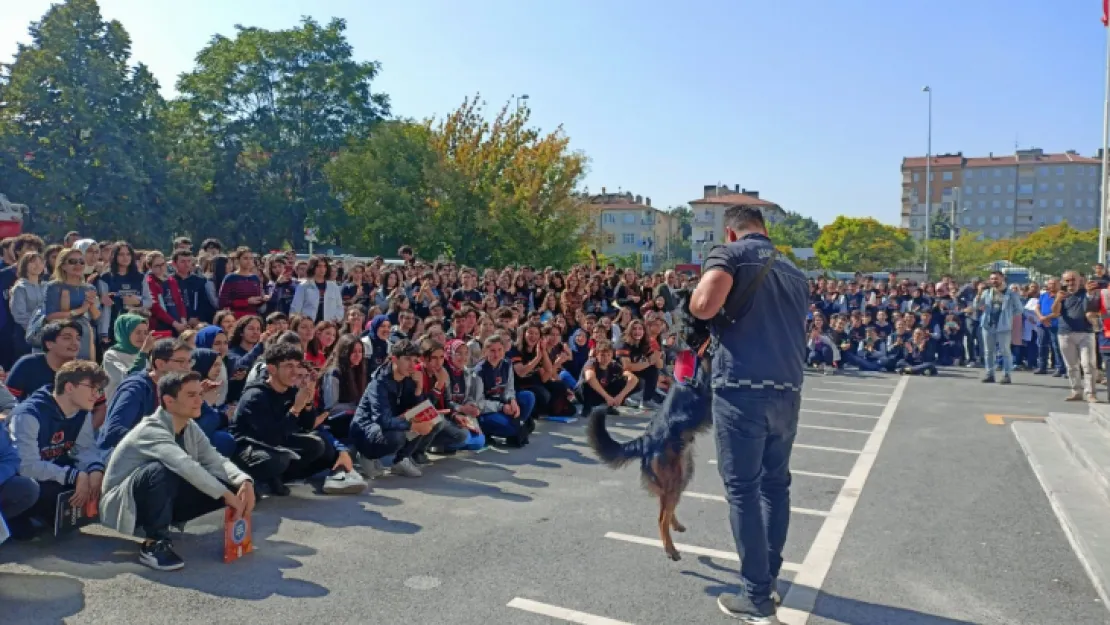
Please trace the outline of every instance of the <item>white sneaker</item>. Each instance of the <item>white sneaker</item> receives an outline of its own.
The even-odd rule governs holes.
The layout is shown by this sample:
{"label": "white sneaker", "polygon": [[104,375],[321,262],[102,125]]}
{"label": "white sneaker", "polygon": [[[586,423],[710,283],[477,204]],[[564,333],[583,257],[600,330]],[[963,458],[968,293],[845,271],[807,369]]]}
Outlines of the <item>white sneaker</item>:
{"label": "white sneaker", "polygon": [[421,477],[423,472],[412,462],[411,458],[404,458],[403,460],[394,463],[391,470],[392,474],[405,477]]}
{"label": "white sneaker", "polygon": [[359,472],[368,479],[374,479],[385,475],[386,471],[379,459],[370,459],[360,455],[358,462]]}
{"label": "white sneaker", "polygon": [[325,494],[358,494],[363,492],[367,488],[367,483],[356,473],[339,470],[334,473],[325,479],[322,489]]}

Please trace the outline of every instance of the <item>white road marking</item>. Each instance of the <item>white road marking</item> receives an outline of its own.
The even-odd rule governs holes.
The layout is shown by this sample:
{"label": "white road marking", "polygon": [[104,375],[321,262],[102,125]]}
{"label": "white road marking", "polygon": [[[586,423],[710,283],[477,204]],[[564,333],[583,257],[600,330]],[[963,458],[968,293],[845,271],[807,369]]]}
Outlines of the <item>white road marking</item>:
{"label": "white road marking", "polygon": [[[852,382],[836,379],[822,378],[824,379],[815,380],[813,384],[828,384],[846,386],[853,386],[877,388],[884,388],[892,391],[897,385],[895,383],[894,385],[882,383],[858,382]],[[807,387],[803,386],[804,391]]]}
{"label": "white road marking", "polygon": [[857,450],[835,447],[822,446],[794,443],[793,448],[799,448],[823,451],[852,454],[861,454],[863,450]]}
{"label": "white road marking", "polygon": [[824,393],[836,393],[860,395],[868,395],[886,398],[890,397],[890,393],[881,393],[865,391],[828,389],[820,388],[806,388],[802,392],[813,391]]}
{"label": "white road marking", "polygon": [[[688,491],[684,491],[683,495],[693,498],[727,503],[725,496]],[[815,509],[795,507],[791,507],[791,512],[797,514],[825,517],[828,516],[828,512]]]}
{"label": "white road marking", "polygon": [[845,533],[848,523],[874,464],[899,402],[910,378],[902,377],[896,387],[843,486],[803,562],[798,574],[792,581],[791,588],[784,600],[791,607],[780,611],[779,618],[786,625],[806,625],[811,612]]}
{"label": "white road marking", "polygon": [[[794,469],[790,469],[791,475],[797,475],[830,479],[846,480],[847,476],[838,475],[826,473],[806,471]],[[715,459],[711,459],[707,462],[711,464],[715,465],[719,462]]]}
{"label": "white road marking", "polygon": [[513,608],[558,619],[567,622],[583,625],[632,625],[631,623],[594,615],[587,613],[568,609],[548,604],[517,597],[508,603],[507,607]]}
{"label": "white road marking", "polygon": [[838,400],[821,398],[821,399],[805,397],[803,396],[803,401],[818,401],[826,403],[847,404],[855,405],[874,406],[881,407],[885,405],[883,403],[867,402],[860,402],[844,400]]}
{"label": "white road marking", "polygon": [[869,430],[864,430],[826,426],[806,424],[799,424],[798,427],[801,428],[839,432],[863,434],[864,435],[868,435],[872,432]]}
{"label": "white road marking", "polygon": [[[711,549],[690,545],[675,543],[675,548],[680,552],[706,556],[719,559],[739,562],[739,557],[736,552]],[[662,542],[658,540],[614,532],[607,532],[604,537],[647,546],[663,548]],[[801,570],[800,565],[784,561],[782,569],[791,572],[797,572]]]}
{"label": "white road marking", "polygon": [[858,418],[875,419],[879,419],[881,416],[866,415],[851,413],[840,412],[809,409],[804,409],[804,408],[799,411],[804,413],[819,414],[834,416],[840,416]]}

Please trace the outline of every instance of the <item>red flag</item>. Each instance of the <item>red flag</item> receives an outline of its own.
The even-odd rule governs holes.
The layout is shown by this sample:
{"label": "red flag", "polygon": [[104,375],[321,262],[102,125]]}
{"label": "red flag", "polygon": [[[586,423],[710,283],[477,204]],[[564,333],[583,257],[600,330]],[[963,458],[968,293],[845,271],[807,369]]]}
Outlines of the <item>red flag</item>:
{"label": "red flag", "polygon": [[1104,26],[1110,26],[1110,0],[1103,0],[1102,3],[1103,11],[1102,20],[1101,20]]}

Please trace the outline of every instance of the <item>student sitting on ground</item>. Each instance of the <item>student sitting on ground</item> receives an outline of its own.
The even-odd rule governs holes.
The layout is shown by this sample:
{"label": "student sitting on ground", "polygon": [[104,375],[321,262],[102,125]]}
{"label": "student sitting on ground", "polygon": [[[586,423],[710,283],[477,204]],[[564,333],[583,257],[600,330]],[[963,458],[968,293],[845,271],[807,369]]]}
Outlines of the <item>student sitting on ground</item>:
{"label": "student sitting on ground", "polygon": [[[202,404],[200,417],[196,418],[195,422],[207,436],[209,441],[220,454],[229,458],[234,455],[237,447],[233,436],[228,432],[229,416],[226,411],[226,406],[217,407],[213,406],[205,399]],[[198,348],[191,353],[191,369],[201,376],[201,385],[206,397],[211,390],[219,385],[219,375],[222,370],[222,365],[219,354],[213,350],[202,348]]]}
{"label": "student sitting on ground", "polygon": [[182,569],[184,562],[174,551],[170,536],[170,528],[226,506],[234,509],[236,518],[250,514],[255,504],[255,495],[251,478],[219,453],[195,421],[202,416],[204,388],[201,375],[195,372],[170,372],[158,380],[159,408],[133,428],[118,444],[107,467],[99,509],[101,524],[124,534],[140,534],[146,537],[139,549],[139,562],[151,568],[165,571]]}
{"label": "student sitting on ground", "polygon": [[42,337],[43,353],[35,353],[24,355],[15,363],[5,381],[8,391],[19,401],[26,399],[36,391],[54,383],[56,373],[63,365],[76,359],[80,348],[82,327],[76,322],[71,320],[48,322],[43,326]]}
{"label": "student sitting on ground", "polygon": [[336,437],[342,440],[349,439],[350,425],[356,407],[369,383],[369,377],[364,356],[364,345],[355,334],[345,334],[338,339],[324,369],[320,382],[320,406],[328,415],[327,426]]}
{"label": "student sitting on ground", "polygon": [[599,340],[593,349],[594,357],[588,360],[582,369],[582,379],[578,386],[580,398],[583,408],[583,414],[588,415],[591,410],[597,406],[606,405],[614,409],[622,405],[629,395],[635,390],[639,380],[633,372],[625,370],[614,358],[614,348],[609,340]]}
{"label": "student sitting on ground", "polygon": [[[401,340],[390,346],[390,359],[376,371],[360,401],[351,424],[351,441],[358,450],[363,473],[372,479],[384,474],[383,458],[392,458],[392,474],[408,477],[420,477],[422,473],[412,460],[413,453],[427,449],[435,423],[412,423],[403,417],[404,413],[424,400],[422,375],[415,367],[420,350],[408,340]],[[410,432],[416,436],[410,438]]]}
{"label": "student sitting on ground", "polygon": [[103,370],[91,361],[72,361],[62,365],[55,376],[52,388],[41,388],[16,407],[9,418],[10,435],[20,459],[19,473],[38,482],[39,496],[35,504],[23,514],[8,520],[13,539],[31,539],[42,526],[53,528],[59,495],[68,490],[75,491],[69,500],[76,509],[98,500],[104,469],[104,456],[96,444],[91,415],[94,406],[108,380]]}
{"label": "student sitting on ground", "polygon": [[220,360],[220,374],[216,380],[218,384],[214,387],[209,387],[205,394],[205,402],[214,407],[220,407],[225,406],[228,392],[228,374],[227,361],[229,350],[229,342],[228,337],[219,326],[211,325],[198,330],[196,341],[196,349],[210,349],[216,352]]}
{"label": "student sitting on ground", "polygon": [[484,358],[475,369],[475,379],[481,386],[481,395],[479,423],[486,436],[504,438],[509,445],[519,447],[528,444],[530,435],[535,427],[532,416],[536,397],[529,391],[516,391],[512,364],[506,356],[506,342],[498,333],[487,338],[484,348]]}
{"label": "student sitting on ground", "polygon": [[115,343],[105,352],[102,363],[106,373],[109,377],[109,383],[105,390],[105,398],[110,400],[119,385],[132,369],[139,354],[150,334],[147,320],[140,315],[132,313],[125,313],[118,316],[113,325],[113,330]]}
{"label": "student sitting on ground", "polygon": [[99,432],[98,443],[103,451],[110,452],[130,429],[136,425],[142,418],[153,413],[158,406],[157,393],[157,382],[166,373],[174,371],[188,371],[190,366],[190,351],[186,345],[178,340],[167,338],[156,341],[150,353],[146,371],[132,374],[123,379],[109,403],[104,425]]}
{"label": "student sitting on ground", "polygon": [[[438,411],[451,411],[449,400],[450,378],[444,365],[445,349],[442,344],[430,338],[425,337],[420,341],[421,359],[418,367],[423,377],[422,388],[426,389],[425,396]],[[444,416],[443,422],[432,431],[428,450],[442,455],[455,451],[465,446],[470,438],[465,417],[460,413],[449,413]],[[427,455],[420,451],[413,453],[413,459],[418,465],[428,463]]]}
{"label": "student sitting on ground", "polygon": [[14,445],[5,420],[0,420],[0,523],[4,520],[19,517],[33,506],[38,499],[40,490],[39,485],[35,480],[25,476],[19,475],[20,465],[20,458],[17,450]]}
{"label": "student sitting on ground", "polygon": [[[470,361],[471,353],[468,344],[459,339],[449,339],[445,348],[445,369],[448,375],[449,383],[447,398],[448,404],[454,413],[466,417],[465,427],[468,431],[468,440],[460,449],[475,450],[482,449],[487,443],[478,421],[481,412],[478,404],[481,399],[481,384],[467,367]],[[445,452],[449,454],[456,450],[446,449]]]}
{"label": "student sitting on ground", "polygon": [[325,429],[319,429],[327,417],[327,413],[314,410],[315,379],[308,377],[304,364],[304,354],[300,347],[278,340],[266,348],[264,356],[268,375],[266,380],[247,387],[238,404],[230,429],[237,442],[237,451],[233,460],[253,477],[258,485],[269,489],[272,494],[282,496],[291,493],[285,483],[292,480],[305,479],[324,471],[333,471],[323,485],[324,492],[331,494],[351,494],[365,490],[365,484],[351,475],[353,470],[352,461],[344,446]]}
{"label": "student sitting on ground", "polygon": [[913,333],[911,341],[903,345],[903,356],[898,365],[899,372],[905,375],[923,375],[928,376],[937,375],[936,358],[935,350],[928,334],[923,328],[917,328]]}

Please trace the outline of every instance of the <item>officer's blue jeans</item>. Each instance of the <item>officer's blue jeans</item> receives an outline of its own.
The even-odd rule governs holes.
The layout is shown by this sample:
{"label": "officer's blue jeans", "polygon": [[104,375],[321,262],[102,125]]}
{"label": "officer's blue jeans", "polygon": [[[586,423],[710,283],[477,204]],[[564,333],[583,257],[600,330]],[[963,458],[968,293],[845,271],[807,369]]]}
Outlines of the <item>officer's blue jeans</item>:
{"label": "officer's blue jeans", "polygon": [[1001,358],[1002,371],[1004,375],[1010,375],[1013,368],[1012,352],[1010,348],[1011,342],[1011,330],[1006,330],[999,332],[989,327],[983,326],[981,332],[983,344],[984,366],[988,377],[993,377],[996,364],[996,356]]}
{"label": "officer's blue jeans", "polygon": [[789,462],[798,424],[801,393],[786,391],[717,389],[714,394],[712,407],[716,433],[719,472],[724,483],[726,498],[730,507],[730,521],[741,564],[741,581],[747,595],[757,602],[770,597],[772,579],[777,578],[783,563],[782,552],[787,537],[790,512],[789,488],[791,481]]}

